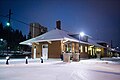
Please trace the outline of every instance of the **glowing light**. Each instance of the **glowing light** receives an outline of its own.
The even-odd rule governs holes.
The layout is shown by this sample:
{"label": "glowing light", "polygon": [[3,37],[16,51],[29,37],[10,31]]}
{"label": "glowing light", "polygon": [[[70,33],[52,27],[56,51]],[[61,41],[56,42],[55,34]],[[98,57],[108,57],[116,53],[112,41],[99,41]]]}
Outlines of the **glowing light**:
{"label": "glowing light", "polygon": [[80,32],[80,36],[82,37],[86,34],[84,32]]}
{"label": "glowing light", "polygon": [[3,41],[3,39],[0,39],[0,41]]}
{"label": "glowing light", "polygon": [[83,46],[81,44],[80,49],[82,53],[83,51]]}
{"label": "glowing light", "polygon": [[97,49],[95,50],[100,52],[101,50],[102,49]]}
{"label": "glowing light", "polygon": [[6,59],[9,59],[9,56],[7,56]]}
{"label": "glowing light", "polygon": [[27,59],[28,59],[28,56],[24,57]]}
{"label": "glowing light", "polygon": [[87,46],[85,46],[85,52],[87,52]]}
{"label": "glowing light", "polygon": [[115,49],[110,49],[113,51],[115,51]]}
{"label": "glowing light", "polygon": [[11,23],[7,22],[7,26],[10,26],[10,24]]}

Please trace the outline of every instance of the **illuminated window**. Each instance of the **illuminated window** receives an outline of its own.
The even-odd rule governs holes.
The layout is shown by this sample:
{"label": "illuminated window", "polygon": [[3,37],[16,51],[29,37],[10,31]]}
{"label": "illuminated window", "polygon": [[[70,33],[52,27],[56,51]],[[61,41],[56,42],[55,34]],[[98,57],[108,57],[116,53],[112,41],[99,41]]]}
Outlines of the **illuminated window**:
{"label": "illuminated window", "polygon": [[81,52],[83,52],[83,46],[80,47]]}
{"label": "illuminated window", "polygon": [[100,52],[102,50],[99,48],[97,48],[96,51]]}
{"label": "illuminated window", "polygon": [[85,46],[85,52],[87,52],[87,46]]}

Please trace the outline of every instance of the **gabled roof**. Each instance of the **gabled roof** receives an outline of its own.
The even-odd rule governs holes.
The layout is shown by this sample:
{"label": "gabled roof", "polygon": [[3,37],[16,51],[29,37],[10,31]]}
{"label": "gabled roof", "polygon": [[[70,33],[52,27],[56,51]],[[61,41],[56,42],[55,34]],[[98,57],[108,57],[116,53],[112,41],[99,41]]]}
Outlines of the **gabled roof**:
{"label": "gabled roof", "polygon": [[108,42],[100,40],[94,40],[98,43],[103,43],[110,44]]}
{"label": "gabled roof", "polygon": [[71,41],[78,42],[80,41],[68,35],[67,32],[63,31],[64,30],[55,29],[53,30],[52,30],[48,32],[44,33],[44,34],[39,36],[25,41],[20,43],[20,44],[29,45],[33,43],[34,42],[38,42],[51,41],[62,40],[66,40]]}
{"label": "gabled roof", "polygon": [[99,47],[103,47],[104,49],[104,47],[96,43],[94,40],[88,39],[88,42],[80,41],[77,39],[71,36],[69,36],[69,33],[65,31],[57,29],[53,29],[55,30],[52,30],[41,35],[37,37],[24,41],[19,44],[28,45],[32,45],[32,43],[37,42],[43,42],[48,41],[49,42],[50,41],[63,40],[69,41],[78,42],[85,44],[92,45]]}
{"label": "gabled roof", "polygon": [[116,48],[108,48],[109,51],[120,53],[120,51],[115,49]]}
{"label": "gabled roof", "polygon": [[107,48],[98,44],[97,43],[97,42],[91,39],[88,39],[88,41],[90,44],[95,46],[98,47]]}

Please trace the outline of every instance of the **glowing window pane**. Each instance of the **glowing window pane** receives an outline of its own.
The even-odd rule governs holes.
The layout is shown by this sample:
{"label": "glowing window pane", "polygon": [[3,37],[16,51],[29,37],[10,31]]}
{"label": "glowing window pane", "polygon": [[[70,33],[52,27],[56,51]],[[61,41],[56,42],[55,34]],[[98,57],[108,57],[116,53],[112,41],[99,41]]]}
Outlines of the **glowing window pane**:
{"label": "glowing window pane", "polygon": [[83,52],[83,46],[81,46],[81,52]]}
{"label": "glowing window pane", "polygon": [[87,52],[87,46],[85,46],[85,52]]}

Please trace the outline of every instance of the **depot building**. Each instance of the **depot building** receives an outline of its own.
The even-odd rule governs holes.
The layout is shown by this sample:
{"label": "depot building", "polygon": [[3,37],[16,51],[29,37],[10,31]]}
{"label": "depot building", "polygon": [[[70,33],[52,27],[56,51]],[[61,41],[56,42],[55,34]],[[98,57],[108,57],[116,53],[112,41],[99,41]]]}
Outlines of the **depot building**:
{"label": "depot building", "polygon": [[32,38],[28,40],[22,42],[19,44],[25,45],[29,45],[33,47],[31,48],[32,54],[32,58],[39,58],[43,57],[44,59],[53,58],[60,58],[60,55],[64,53],[80,53],[80,57],[83,58],[89,58],[91,56],[95,56],[93,55],[100,54],[102,56],[107,56],[108,54],[107,48],[106,47],[99,44],[95,41],[91,39],[91,36],[81,33],[82,34],[77,34],[66,31],[61,29],[61,25],[59,22],[56,27],[56,29],[54,29],[45,33],[34,38]]}

